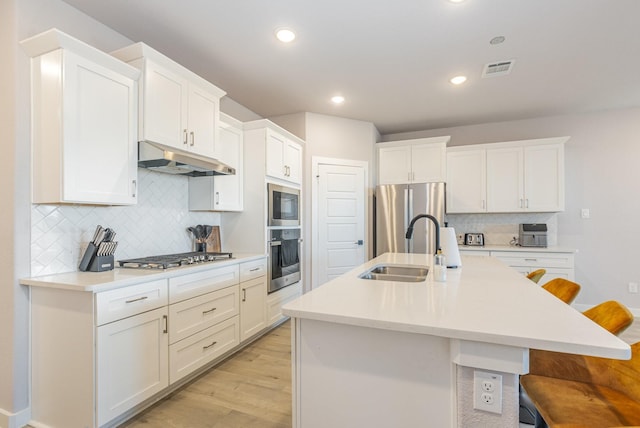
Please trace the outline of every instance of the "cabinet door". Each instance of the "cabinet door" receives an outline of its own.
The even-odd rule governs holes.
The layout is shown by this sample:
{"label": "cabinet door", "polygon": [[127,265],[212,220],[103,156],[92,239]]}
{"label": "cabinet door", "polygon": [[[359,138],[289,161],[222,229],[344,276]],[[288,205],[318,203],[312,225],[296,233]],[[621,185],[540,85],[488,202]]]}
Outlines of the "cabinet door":
{"label": "cabinet door", "polygon": [[287,180],[300,185],[302,179],[301,174],[302,152],[301,146],[291,141],[287,141],[284,146],[284,160],[286,181]]}
{"label": "cabinet door", "polygon": [[63,167],[64,202],[85,202],[123,204],[134,204],[136,200],[135,182],[137,178],[137,143],[135,137],[137,118],[136,82],[70,52],[64,52],[64,118]]}
{"label": "cabinet door", "polygon": [[286,142],[285,138],[267,129],[266,144],[266,175],[268,175],[277,178],[286,179],[284,164],[284,146]]}
{"label": "cabinet door", "polygon": [[564,146],[560,144],[538,145],[524,148],[524,179],[526,206],[527,211],[544,212],[555,212],[564,210]]}
{"label": "cabinet door", "polygon": [[446,191],[447,213],[477,213],[486,211],[486,150],[480,149],[478,150],[465,150],[450,152],[447,153],[447,186]]}
{"label": "cabinet door", "polygon": [[142,100],[143,104],[143,122],[140,128],[140,139],[155,142],[179,149],[187,149],[187,145],[188,81],[181,76],[157,65],[152,61],[146,60],[145,64]]}
{"label": "cabinet door", "polygon": [[241,301],[240,308],[240,339],[243,341],[251,337],[266,327],[266,306],[267,288],[266,275],[256,279],[240,283],[240,297]]}
{"label": "cabinet door", "polygon": [[168,386],[168,353],[167,308],[163,307],[158,309],[98,327],[97,329],[97,421],[100,426],[159,392]]}
{"label": "cabinet door", "polygon": [[446,182],[446,144],[416,144],[411,146],[411,161],[412,183],[442,182]]}
{"label": "cabinet door", "polygon": [[487,212],[516,212],[525,210],[525,205],[523,176],[523,149],[520,147],[511,147],[513,148],[488,149],[486,153],[487,171]]}
{"label": "cabinet door", "polygon": [[230,166],[236,168],[236,174],[227,176],[220,175],[213,177],[214,185],[214,194],[213,209],[224,211],[243,211],[243,130],[223,123],[222,122],[220,130],[220,139],[217,152],[220,160]]}
{"label": "cabinet door", "polygon": [[379,167],[378,174],[378,180],[379,184],[402,184],[411,183],[412,178],[411,171],[411,146],[397,146],[395,147],[383,147],[378,150],[378,163]]}
{"label": "cabinet door", "polygon": [[214,158],[217,157],[215,142],[216,144],[219,110],[218,99],[213,95],[200,88],[193,84],[190,84],[188,94],[188,142],[189,150],[197,154]]}

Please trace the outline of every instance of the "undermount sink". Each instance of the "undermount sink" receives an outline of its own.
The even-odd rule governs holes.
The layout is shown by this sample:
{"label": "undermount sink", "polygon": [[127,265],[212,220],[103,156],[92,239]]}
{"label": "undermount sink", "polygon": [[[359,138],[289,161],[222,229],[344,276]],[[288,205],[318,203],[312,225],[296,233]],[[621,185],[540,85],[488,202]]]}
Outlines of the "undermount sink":
{"label": "undermount sink", "polygon": [[425,281],[428,273],[428,267],[421,267],[402,265],[385,264],[381,265],[377,265],[358,276],[362,279],[404,282],[420,282]]}

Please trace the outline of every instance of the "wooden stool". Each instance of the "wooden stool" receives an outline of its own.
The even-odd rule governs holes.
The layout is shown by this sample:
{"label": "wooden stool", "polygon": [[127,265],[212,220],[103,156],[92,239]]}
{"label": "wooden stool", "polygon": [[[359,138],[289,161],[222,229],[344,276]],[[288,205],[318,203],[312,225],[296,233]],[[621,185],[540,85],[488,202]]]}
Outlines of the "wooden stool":
{"label": "wooden stool", "polygon": [[572,281],[561,278],[555,278],[541,286],[546,290],[554,295],[569,305],[575,298],[580,290],[580,285]]}
{"label": "wooden stool", "polygon": [[613,334],[618,335],[621,333],[633,323],[634,317],[627,307],[616,301],[607,301],[595,306],[588,310],[583,312],[583,314]]}
{"label": "wooden stool", "polygon": [[536,283],[538,283],[541,278],[546,274],[546,270],[544,269],[538,269],[531,272],[527,275],[527,278]]}

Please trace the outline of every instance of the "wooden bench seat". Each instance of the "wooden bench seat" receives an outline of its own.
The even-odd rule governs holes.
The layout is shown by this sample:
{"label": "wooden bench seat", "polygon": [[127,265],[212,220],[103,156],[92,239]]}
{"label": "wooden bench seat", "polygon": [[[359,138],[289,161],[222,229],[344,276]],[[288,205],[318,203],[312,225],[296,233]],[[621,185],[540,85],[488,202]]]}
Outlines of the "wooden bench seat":
{"label": "wooden bench seat", "polygon": [[530,373],[521,377],[521,384],[546,422],[551,427],[572,428],[640,427],[640,341],[632,346],[632,359],[626,361],[535,350],[530,350]]}

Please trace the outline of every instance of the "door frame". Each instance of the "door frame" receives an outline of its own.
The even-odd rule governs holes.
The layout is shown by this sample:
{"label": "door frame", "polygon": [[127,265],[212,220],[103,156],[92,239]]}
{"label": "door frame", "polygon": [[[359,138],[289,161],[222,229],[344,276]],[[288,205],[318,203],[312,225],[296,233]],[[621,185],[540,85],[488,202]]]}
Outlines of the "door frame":
{"label": "door frame", "polygon": [[318,281],[317,276],[318,272],[313,263],[314,255],[318,255],[318,244],[319,240],[318,233],[318,202],[319,192],[318,187],[319,169],[320,165],[327,165],[351,167],[361,167],[364,171],[365,194],[364,203],[364,210],[365,244],[364,252],[366,261],[369,257],[371,235],[369,225],[369,208],[371,196],[369,178],[369,162],[357,160],[312,156],[311,204],[311,261],[310,265],[311,273],[311,283],[308,290],[312,290],[316,285]]}

